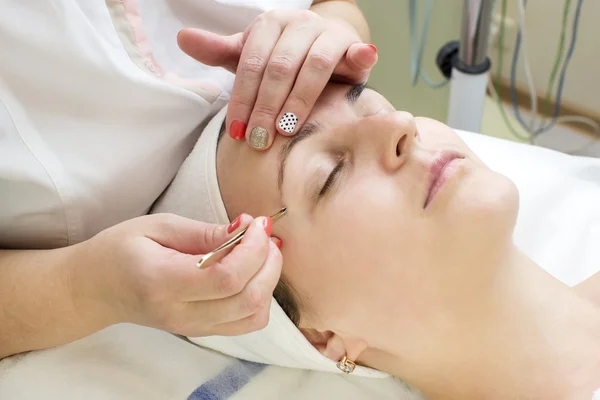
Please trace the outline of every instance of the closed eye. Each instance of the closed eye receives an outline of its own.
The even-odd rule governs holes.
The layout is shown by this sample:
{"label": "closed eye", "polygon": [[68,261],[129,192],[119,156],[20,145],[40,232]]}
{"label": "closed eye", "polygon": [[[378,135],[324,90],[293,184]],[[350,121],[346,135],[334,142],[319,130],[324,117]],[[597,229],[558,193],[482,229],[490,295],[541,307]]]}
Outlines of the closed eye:
{"label": "closed eye", "polygon": [[323,198],[326,194],[330,192],[331,189],[335,184],[345,164],[344,159],[337,164],[329,175],[317,196],[316,200],[318,201]]}

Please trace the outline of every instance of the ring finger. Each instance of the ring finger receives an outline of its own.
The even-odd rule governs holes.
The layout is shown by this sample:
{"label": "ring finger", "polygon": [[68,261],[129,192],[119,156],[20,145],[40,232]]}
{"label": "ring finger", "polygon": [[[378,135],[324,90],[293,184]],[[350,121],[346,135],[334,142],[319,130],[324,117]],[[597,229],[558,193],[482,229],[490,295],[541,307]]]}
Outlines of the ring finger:
{"label": "ring finger", "polygon": [[252,112],[265,70],[266,64],[281,34],[282,26],[278,24],[271,24],[265,21],[255,23],[250,31],[240,57],[228,110],[227,125],[231,137],[237,140],[241,140],[246,136],[247,123]]}

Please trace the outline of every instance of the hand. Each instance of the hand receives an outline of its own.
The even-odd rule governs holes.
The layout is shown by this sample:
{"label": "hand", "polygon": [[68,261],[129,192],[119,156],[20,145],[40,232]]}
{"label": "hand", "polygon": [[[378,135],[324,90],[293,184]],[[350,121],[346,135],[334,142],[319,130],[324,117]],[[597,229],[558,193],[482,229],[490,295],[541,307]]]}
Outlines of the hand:
{"label": "hand", "polygon": [[376,46],[362,43],[358,34],[349,24],[325,19],[312,11],[278,10],[262,14],[242,33],[225,37],[197,29],[183,29],[178,36],[178,44],[184,52],[206,65],[221,66],[236,74],[227,117],[227,125],[230,135],[235,139],[241,140],[245,137],[253,148],[262,149],[270,148],[276,132],[286,135],[293,135],[308,117],[318,97],[330,79],[352,84],[365,82],[377,60]]}
{"label": "hand", "polygon": [[[148,326],[187,336],[224,335],[235,335],[247,333],[265,327],[268,322],[271,298],[281,272],[282,258],[277,246],[270,238],[272,220],[265,217],[254,219],[244,214],[228,227],[208,224],[173,215],[157,214],[142,217],[121,223],[102,232],[86,242],[80,244],[71,278],[74,301],[80,310],[97,313],[110,323],[127,322]],[[219,262],[200,271],[196,266],[201,255],[213,250],[246,226],[250,226],[241,243]]]}

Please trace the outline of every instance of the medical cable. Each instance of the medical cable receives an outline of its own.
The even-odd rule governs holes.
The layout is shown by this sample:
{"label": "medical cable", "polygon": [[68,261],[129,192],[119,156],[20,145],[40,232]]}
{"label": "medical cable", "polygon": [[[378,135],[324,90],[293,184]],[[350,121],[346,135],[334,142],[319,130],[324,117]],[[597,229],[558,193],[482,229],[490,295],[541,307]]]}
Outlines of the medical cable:
{"label": "medical cable", "polygon": [[517,35],[511,63],[510,82],[510,95],[513,111],[518,123],[530,134],[529,141],[532,142],[533,133],[537,130],[532,126],[537,112],[537,97],[531,76],[531,72],[528,61],[528,57],[524,57],[524,67],[526,74],[526,81],[529,92],[531,104],[532,119],[530,124],[525,123],[520,111],[517,100],[516,84],[517,66],[522,43],[523,45],[523,51],[526,56],[527,50],[526,44],[523,39],[525,32],[525,22],[524,11],[527,4],[522,0],[518,0],[519,17]]}
{"label": "medical cable", "polygon": [[[600,136],[600,125],[594,120],[583,116],[567,115],[565,116],[560,116],[557,120],[557,124],[572,122],[586,124],[592,127],[595,131],[595,135]],[[497,102],[500,108],[504,121],[509,128],[515,130],[510,121],[509,121],[502,104],[502,101],[495,88],[492,80],[491,71],[490,74],[490,78],[488,82],[488,90],[493,100]],[[597,137],[592,139],[574,150],[561,150],[562,152],[573,155],[576,155],[598,141]],[[531,144],[538,145],[535,140],[537,138],[531,138]]]}
{"label": "medical cable", "polygon": [[[543,114],[549,113],[552,93],[560,65],[563,60],[564,50],[564,46],[566,39],[566,34],[568,22],[568,18],[571,4],[571,0],[565,0],[563,11],[562,23],[559,41],[556,55],[550,77],[547,86],[543,109]],[[545,122],[545,116],[543,116],[541,120]]]}
{"label": "medical cable", "polygon": [[425,5],[425,13],[422,24],[420,42],[417,36],[417,7],[416,0],[409,0],[409,22],[411,53],[411,82],[413,86],[416,86],[418,82],[418,78],[421,77],[427,85],[434,89],[443,87],[450,81],[447,79],[437,82],[433,81],[422,67],[422,61],[424,49],[427,41],[430,20],[433,4],[433,0],[426,0]]}
{"label": "medical cable", "polygon": [[[526,138],[514,128],[507,116],[505,108],[502,103],[502,99],[497,94],[497,90],[490,81],[488,88],[493,97],[496,101],[502,117],[509,131],[519,140],[528,140],[533,144],[536,138],[532,135]],[[496,73],[496,86],[501,81],[503,62],[503,54],[502,50],[504,47],[504,22],[506,19],[506,10],[507,0],[502,0],[501,22],[499,32],[499,42],[498,67]],[[551,125],[544,126],[548,131],[553,125],[568,122],[573,122],[582,123],[588,125],[594,129],[596,135],[600,135],[599,124],[594,120],[590,118],[582,116],[566,115],[568,116],[556,116]],[[568,15],[568,8],[570,5],[570,0],[567,0],[563,12],[563,27],[561,37],[566,30],[566,19],[565,15]],[[554,64],[558,66],[563,51],[559,42],[559,50]],[[590,143],[576,150],[567,153],[578,152],[595,142],[595,137]],[[531,133],[533,131],[524,126],[527,131]],[[547,94],[547,98],[550,98],[551,94]],[[523,24],[520,29],[524,30]],[[563,77],[565,72],[563,67]],[[564,38],[563,40],[563,48],[564,46]]]}
{"label": "medical cable", "polygon": [[[499,29],[498,63],[498,66],[496,70],[496,75],[495,84],[499,86],[503,73],[503,55],[504,41],[505,25],[507,10],[507,0],[502,0],[501,9],[501,21]],[[495,94],[497,104],[502,117],[508,129],[511,133],[516,138],[522,141],[530,141],[530,136],[524,136],[515,129],[507,116],[506,111],[501,98],[497,95],[498,87],[494,87],[494,81],[490,78],[488,86],[491,88],[493,93]]]}
{"label": "medical cable", "polygon": [[[542,127],[545,117],[540,118],[540,126],[536,129],[532,127],[530,131],[532,134],[530,141],[532,144],[536,144],[536,138],[541,134],[548,131],[557,124],[568,122],[574,122],[590,126],[594,131],[593,135],[600,136],[600,125],[593,119],[583,116],[570,115],[560,116],[560,105],[561,97],[564,86],[564,81],[566,74],[566,64],[571,57],[568,55],[569,59],[565,59],[565,64],[561,73],[561,81],[559,85],[557,96],[557,104],[558,108],[555,111],[552,122]],[[566,0],[563,9],[563,25],[561,29],[561,34],[562,46],[559,41],[559,47],[554,65],[559,66],[564,50],[564,39],[571,0]],[[575,150],[565,151],[570,154],[576,154],[583,150],[598,140],[594,137],[589,142]],[[579,17],[577,13],[574,20],[574,38],[576,41],[576,33],[578,29]],[[524,53],[525,70],[529,67],[528,59],[525,57],[527,49],[525,45],[523,49]],[[546,94],[546,101],[549,106],[551,95],[551,88],[548,88]],[[532,80],[528,79],[529,88],[534,90]],[[525,32],[524,18],[521,25],[522,32]],[[571,56],[575,44],[572,42],[570,46]],[[578,11],[580,11],[581,5],[583,0],[578,1]],[[519,11],[524,13],[524,7]],[[552,75],[549,82],[553,81]],[[514,107],[514,97],[513,99],[513,109]],[[556,73],[553,73],[555,79]]]}
{"label": "medical cable", "polygon": [[512,60],[511,71],[511,78],[510,82],[511,90],[511,100],[514,112],[517,119],[523,128],[527,129],[532,133],[532,138],[550,130],[556,123],[560,113],[560,108],[567,70],[574,51],[577,38],[581,8],[584,0],[578,0],[574,20],[570,45],[561,71],[558,85],[555,108],[551,121],[535,130],[531,131],[524,122],[518,106],[516,90],[516,67],[521,45],[522,37],[521,26],[518,31]]}
{"label": "medical cable", "polygon": [[537,95],[533,78],[530,66],[527,48],[525,14],[526,0],[517,0],[519,19],[519,26],[522,37],[524,71],[529,92],[531,105],[531,114],[528,126],[530,131],[535,130],[534,123],[535,125],[538,111],[537,106]]}

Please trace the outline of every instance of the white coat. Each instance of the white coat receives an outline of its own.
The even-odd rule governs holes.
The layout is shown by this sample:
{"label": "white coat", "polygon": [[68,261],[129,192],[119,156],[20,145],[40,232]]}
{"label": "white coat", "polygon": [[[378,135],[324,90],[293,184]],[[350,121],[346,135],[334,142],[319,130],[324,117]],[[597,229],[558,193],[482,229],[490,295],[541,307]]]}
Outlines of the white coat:
{"label": "white coat", "polygon": [[243,30],[259,14],[272,8],[309,8],[311,0],[0,0],[0,152],[0,248],[54,248],[80,242],[117,223],[146,213],[174,176],[196,141],[204,123],[227,102],[234,76],[222,69],[204,66],[185,55],[176,45],[176,32],[185,27],[199,27],[223,34],[232,34]]}

